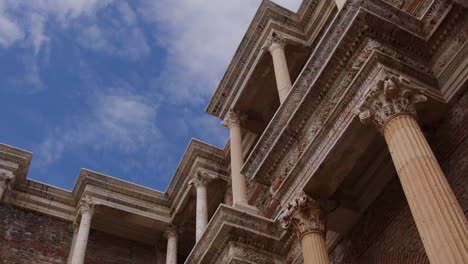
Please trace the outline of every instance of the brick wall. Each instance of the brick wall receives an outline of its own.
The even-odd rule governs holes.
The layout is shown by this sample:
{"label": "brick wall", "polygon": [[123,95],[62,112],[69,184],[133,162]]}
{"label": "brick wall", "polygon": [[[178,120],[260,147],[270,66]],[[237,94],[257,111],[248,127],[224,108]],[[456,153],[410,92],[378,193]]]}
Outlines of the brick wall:
{"label": "brick wall", "polygon": [[[360,221],[353,229],[338,245],[330,255],[334,263],[381,264],[397,263],[402,264],[424,264],[429,263],[399,181],[396,176],[368,209]],[[468,143],[467,139],[468,133],[468,93],[464,93],[454,105],[441,122],[424,127],[425,134],[438,159],[447,178],[456,196],[466,215],[468,215],[468,203],[466,175],[468,175]]]}
{"label": "brick wall", "polygon": [[[72,235],[71,223],[66,222],[50,217],[33,212],[27,211],[4,204],[0,204],[0,264],[53,264],[66,263],[68,256]],[[155,254],[152,246],[117,237],[97,231],[91,229],[87,251],[86,264],[108,264],[113,263],[126,264],[155,263]]]}

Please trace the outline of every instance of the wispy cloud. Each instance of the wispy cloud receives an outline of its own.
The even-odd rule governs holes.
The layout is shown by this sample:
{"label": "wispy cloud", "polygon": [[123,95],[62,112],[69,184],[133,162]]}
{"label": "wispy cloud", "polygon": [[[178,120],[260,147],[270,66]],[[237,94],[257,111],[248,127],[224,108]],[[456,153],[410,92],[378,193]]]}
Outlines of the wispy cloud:
{"label": "wispy cloud", "polygon": [[17,41],[23,38],[24,34],[20,27],[7,16],[4,13],[3,15],[2,10],[0,5],[0,46],[4,47],[8,47]]}
{"label": "wispy cloud", "polygon": [[86,107],[92,111],[82,113],[69,117],[69,120],[61,126],[53,128],[38,146],[39,152],[37,156],[41,166],[46,166],[60,159],[65,151],[71,151],[75,148],[83,146],[90,146],[95,150],[111,151],[109,150],[119,151],[125,153],[134,152],[141,148],[146,149],[147,145],[157,141],[160,134],[156,126],[157,106],[149,102],[142,96],[130,94],[110,94],[106,95],[98,95],[95,99],[91,99]]}

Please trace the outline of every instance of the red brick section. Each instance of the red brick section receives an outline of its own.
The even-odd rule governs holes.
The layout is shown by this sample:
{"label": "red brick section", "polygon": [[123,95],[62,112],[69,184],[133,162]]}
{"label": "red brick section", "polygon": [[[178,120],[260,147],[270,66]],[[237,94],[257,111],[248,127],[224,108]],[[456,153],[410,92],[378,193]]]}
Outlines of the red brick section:
{"label": "red brick section", "polygon": [[[335,263],[380,264],[392,263],[407,264],[425,264],[429,263],[399,181],[396,176],[383,192],[364,214],[360,221],[349,234],[345,236],[331,254],[331,258]],[[468,118],[468,92],[463,95],[452,108],[442,121],[428,128],[424,128],[425,133],[458,200],[466,215],[468,215],[468,197],[466,191],[468,186],[465,177],[468,173]]]}
{"label": "red brick section", "polygon": [[[39,214],[34,212],[30,212],[4,204],[0,204],[0,264],[64,264],[67,260],[72,236],[71,223],[66,222],[50,217]],[[88,264],[109,264],[113,263],[126,264],[154,263],[154,246],[148,245],[114,236],[93,230],[91,230],[85,263]]]}

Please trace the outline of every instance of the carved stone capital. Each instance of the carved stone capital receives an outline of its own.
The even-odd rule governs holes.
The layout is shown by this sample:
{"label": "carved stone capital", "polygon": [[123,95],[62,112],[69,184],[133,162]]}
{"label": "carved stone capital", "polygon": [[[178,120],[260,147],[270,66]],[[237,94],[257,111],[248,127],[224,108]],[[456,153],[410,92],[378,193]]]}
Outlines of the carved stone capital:
{"label": "carved stone capital", "polygon": [[194,185],[195,187],[204,186],[205,186],[213,180],[214,178],[210,176],[207,172],[197,172],[194,176],[190,181],[189,183],[190,185]]}
{"label": "carved stone capital", "polygon": [[386,123],[395,116],[404,114],[408,114],[416,117],[416,111],[415,104],[421,102],[426,101],[427,97],[423,94],[426,89],[409,80],[397,75],[389,73],[385,73],[383,78],[377,82],[377,83],[367,94],[362,105],[358,108],[359,117],[362,122],[366,124],[373,123],[381,134],[382,133]]}
{"label": "carved stone capital", "polygon": [[276,49],[284,49],[287,43],[287,39],[284,36],[277,33],[273,33],[272,35],[267,38],[263,47],[261,48],[263,49],[267,49],[271,53]]}
{"label": "carved stone capital", "polygon": [[178,231],[176,227],[177,226],[172,225],[170,226],[169,226],[167,230],[164,232],[164,236],[167,240],[168,239],[171,237],[177,237],[178,235]]}
{"label": "carved stone capital", "polygon": [[222,121],[222,125],[230,128],[230,127],[235,125],[240,126],[241,122],[245,119],[245,115],[242,114],[237,111],[231,110],[227,113],[227,114],[223,122]]}
{"label": "carved stone capital", "polygon": [[318,201],[311,198],[306,194],[302,194],[296,198],[290,203],[286,207],[282,214],[279,216],[279,221],[283,228],[288,229],[293,229],[299,238],[301,238],[305,235],[309,233],[316,232],[321,233],[325,236],[326,229],[325,220],[325,216],[323,211],[320,207]]}
{"label": "carved stone capital", "polygon": [[92,199],[91,197],[87,196],[79,201],[79,207],[80,205],[78,213],[82,215],[85,214],[91,214],[91,216],[94,212],[94,211],[96,204]]}

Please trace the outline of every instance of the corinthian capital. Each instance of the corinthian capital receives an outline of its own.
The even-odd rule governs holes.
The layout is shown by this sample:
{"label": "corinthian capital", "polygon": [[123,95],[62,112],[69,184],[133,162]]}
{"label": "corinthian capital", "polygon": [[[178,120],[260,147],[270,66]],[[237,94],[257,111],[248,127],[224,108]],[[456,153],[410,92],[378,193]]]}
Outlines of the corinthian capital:
{"label": "corinthian capital", "polygon": [[234,125],[240,126],[241,120],[242,122],[245,118],[245,116],[241,114],[237,111],[235,111],[231,109],[227,114],[223,122],[222,123],[223,126],[230,127]]}
{"label": "corinthian capital", "polygon": [[273,33],[272,35],[267,38],[263,47],[261,48],[263,49],[267,49],[271,52],[270,53],[279,48],[284,49],[286,45],[287,41],[286,37],[277,33]]}
{"label": "corinthian capital", "polygon": [[366,124],[374,123],[379,132],[382,132],[385,125],[392,117],[403,114],[408,114],[416,117],[416,111],[415,104],[421,102],[426,101],[427,97],[423,94],[425,89],[422,87],[402,77],[387,72],[382,79],[378,81],[376,85],[368,92],[363,103],[359,108],[359,117],[362,122]]}
{"label": "corinthian capital", "polygon": [[301,238],[305,235],[312,232],[316,232],[321,233],[325,235],[326,229],[324,212],[320,207],[318,201],[311,198],[306,194],[302,194],[289,203],[286,208],[280,216],[279,221],[283,228],[288,229],[293,229],[299,238]]}
{"label": "corinthian capital", "polygon": [[203,171],[198,171],[190,181],[189,183],[190,185],[194,185],[196,187],[201,186],[205,186],[214,179],[214,178],[210,176],[207,172]]}
{"label": "corinthian capital", "polygon": [[82,215],[87,213],[92,214],[94,213],[94,211],[96,204],[92,199],[91,197],[87,196],[80,200],[79,205],[79,209],[78,213]]}

